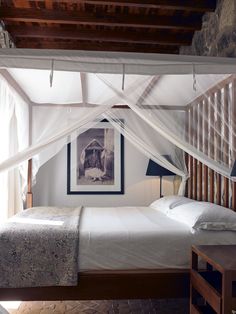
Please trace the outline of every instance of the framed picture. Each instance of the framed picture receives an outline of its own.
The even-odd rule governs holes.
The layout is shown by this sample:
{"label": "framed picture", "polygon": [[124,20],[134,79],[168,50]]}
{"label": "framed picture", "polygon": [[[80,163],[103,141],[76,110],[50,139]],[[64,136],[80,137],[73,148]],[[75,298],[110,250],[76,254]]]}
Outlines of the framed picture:
{"label": "framed picture", "polygon": [[116,129],[106,120],[102,120],[93,127],[83,132],[77,136],[77,138],[70,143],[67,148],[67,194],[124,194],[124,139],[120,132]]}

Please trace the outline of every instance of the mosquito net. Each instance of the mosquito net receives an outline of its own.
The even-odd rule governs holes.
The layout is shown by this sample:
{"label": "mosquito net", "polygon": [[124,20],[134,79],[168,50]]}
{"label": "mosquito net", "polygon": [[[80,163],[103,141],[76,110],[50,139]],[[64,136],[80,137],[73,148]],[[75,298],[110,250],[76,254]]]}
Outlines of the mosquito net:
{"label": "mosquito net", "polygon": [[[14,132],[18,139],[11,139],[11,143],[18,143],[15,149],[1,154],[0,161],[1,177],[11,169],[20,169],[21,187],[25,187],[26,173],[25,161],[33,158],[33,177],[43,164],[51,158],[66,144],[73,141],[81,134],[103,119],[107,119],[131,143],[145,155],[182,178],[179,194],[183,194],[188,174],[183,154],[188,153],[212,169],[226,177],[230,177],[231,168],[236,156],[235,151],[235,75],[235,66],[231,59],[153,55],[92,53],[74,52],[11,50],[6,50],[0,54],[1,79],[0,77],[1,133],[2,137],[12,121],[13,113],[18,130]],[[5,147],[9,147],[9,143],[4,143]]]}

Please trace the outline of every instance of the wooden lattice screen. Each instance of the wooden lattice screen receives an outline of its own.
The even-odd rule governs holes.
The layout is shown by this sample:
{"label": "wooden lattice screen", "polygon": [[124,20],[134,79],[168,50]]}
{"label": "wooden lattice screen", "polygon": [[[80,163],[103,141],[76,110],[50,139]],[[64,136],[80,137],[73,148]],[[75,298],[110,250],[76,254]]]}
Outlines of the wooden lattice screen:
{"label": "wooden lattice screen", "polygon": [[[205,94],[200,96],[187,106],[186,115],[186,126],[185,130],[186,140],[197,149],[210,157],[217,160],[222,159],[226,165],[230,165],[230,160],[236,160],[236,75],[231,75],[225,80],[208,90]],[[210,169],[194,158],[190,155],[186,153],[186,163],[190,177],[188,181],[188,186],[186,190],[186,196],[193,199],[207,201],[229,207],[236,211],[236,183]]]}

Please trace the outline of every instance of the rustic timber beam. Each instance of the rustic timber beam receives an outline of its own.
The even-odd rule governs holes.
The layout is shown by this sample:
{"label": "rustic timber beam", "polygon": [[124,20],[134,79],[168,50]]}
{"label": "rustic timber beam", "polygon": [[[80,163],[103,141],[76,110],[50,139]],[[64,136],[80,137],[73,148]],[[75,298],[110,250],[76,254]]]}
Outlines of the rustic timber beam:
{"label": "rustic timber beam", "polygon": [[39,41],[37,38],[16,38],[15,42],[17,48],[42,49],[59,49],[80,50],[103,51],[113,51],[120,52],[118,51],[127,52],[154,53],[179,54],[179,46],[170,45],[166,46],[167,45],[157,45],[135,44],[129,44],[102,42],[74,41],[70,42],[65,40],[61,41],[45,40],[43,39]]}
{"label": "rustic timber beam", "polygon": [[175,33],[167,32],[163,30],[158,32],[149,33],[145,32],[119,31],[114,31],[94,30],[94,31],[82,29],[64,29],[56,27],[20,26],[7,26],[9,31],[14,38],[18,37],[23,38],[48,38],[55,39],[74,40],[97,41],[110,42],[131,43],[152,44],[181,45],[190,44],[192,39],[192,33]]}
{"label": "rustic timber beam", "polygon": [[149,16],[133,14],[117,14],[104,12],[102,13],[96,13],[77,11],[56,10],[24,8],[2,7],[0,11],[0,18],[7,22],[14,21],[21,22],[54,23],[59,24],[84,25],[110,26],[142,28],[167,29],[174,28],[174,29],[197,30],[201,28],[201,15],[198,14],[194,16],[178,18],[174,16],[162,16],[157,14],[155,15]]}
{"label": "rustic timber beam", "polygon": [[[195,12],[200,12],[204,13],[207,11],[214,11],[216,6],[216,0],[148,0],[144,1],[140,0],[112,0],[108,1],[104,0],[78,0],[77,3],[80,4],[84,3],[85,4],[102,5],[111,6],[128,7],[156,9],[173,10],[181,10]],[[8,0],[2,0],[2,4],[8,3]],[[46,0],[37,0],[37,3],[44,2]],[[35,2],[35,0],[28,0],[29,4],[31,2]]]}
{"label": "rustic timber beam", "polygon": [[140,8],[153,8],[171,10],[197,11],[198,12],[214,11],[216,6],[216,0],[199,0],[195,1],[191,0],[149,0],[145,1],[139,0],[112,0],[108,1],[102,0],[81,0],[81,2],[90,4],[99,5],[105,5],[124,6]]}

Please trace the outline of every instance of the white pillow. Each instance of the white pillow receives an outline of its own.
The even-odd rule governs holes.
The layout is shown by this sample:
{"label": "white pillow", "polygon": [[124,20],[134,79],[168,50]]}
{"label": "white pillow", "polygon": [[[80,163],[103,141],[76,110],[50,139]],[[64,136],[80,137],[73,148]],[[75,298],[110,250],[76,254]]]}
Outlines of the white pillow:
{"label": "white pillow", "polygon": [[159,199],[151,203],[149,206],[154,209],[159,210],[164,213],[166,213],[176,207],[187,203],[194,202],[194,200],[181,196],[172,195],[170,196],[166,196]]}
{"label": "white pillow", "polygon": [[236,213],[229,209],[212,203],[204,202],[192,202],[194,203],[184,204],[175,208],[167,213],[168,216],[173,219],[183,223],[194,229],[212,230],[223,231],[229,230],[232,231],[236,231]]}

